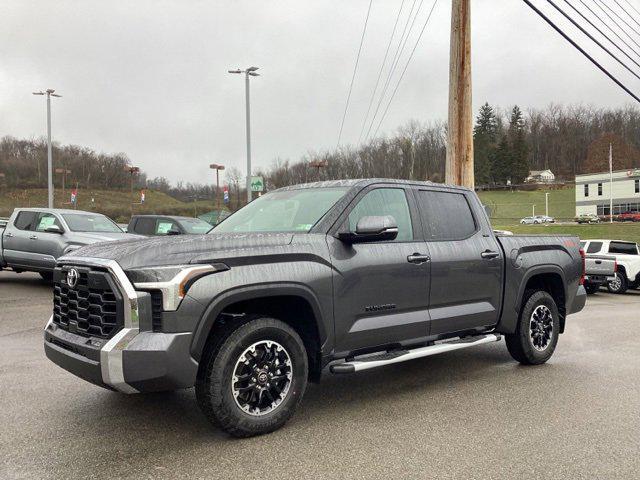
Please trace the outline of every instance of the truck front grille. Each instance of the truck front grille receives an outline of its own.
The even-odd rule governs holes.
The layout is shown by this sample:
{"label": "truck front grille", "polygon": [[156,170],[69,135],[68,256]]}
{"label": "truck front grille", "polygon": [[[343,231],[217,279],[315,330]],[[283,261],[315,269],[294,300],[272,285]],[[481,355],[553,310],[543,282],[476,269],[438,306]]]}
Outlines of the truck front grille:
{"label": "truck front grille", "polygon": [[[89,337],[110,338],[123,327],[123,300],[110,274],[105,270],[95,268],[71,266],[57,267],[54,273],[54,293],[53,322],[61,328],[69,332]],[[73,287],[67,282],[68,272],[72,269],[77,272],[77,281]]]}

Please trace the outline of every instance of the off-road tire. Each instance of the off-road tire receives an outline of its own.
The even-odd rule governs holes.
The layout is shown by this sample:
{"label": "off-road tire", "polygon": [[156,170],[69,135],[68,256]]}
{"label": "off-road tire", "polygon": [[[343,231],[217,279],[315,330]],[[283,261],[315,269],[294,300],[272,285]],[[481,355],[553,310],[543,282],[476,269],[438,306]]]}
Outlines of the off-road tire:
{"label": "off-road tire", "polygon": [[[544,363],[553,355],[558,341],[560,326],[558,308],[553,298],[548,292],[544,291],[529,290],[525,293],[523,306],[521,309],[517,326],[515,333],[505,335],[506,346],[513,359],[525,365],[536,365]],[[534,311],[540,306],[545,307],[549,310],[552,317],[552,329],[547,346],[542,351],[535,349],[531,337],[531,321]]]}
{"label": "off-road tire", "polygon": [[[308,371],[308,362],[305,347],[299,335],[285,323],[276,319],[252,315],[245,318],[237,328],[228,332],[223,340],[219,339],[206,350],[202,359],[196,382],[196,395],[199,406],[205,415],[212,423],[233,436],[242,438],[269,433],[280,428],[291,418],[301,401],[307,385]],[[236,402],[232,389],[234,370],[243,351],[257,342],[267,340],[275,342],[283,346],[290,358],[292,378],[289,389],[282,402],[271,411],[260,416],[251,415],[241,409]]]}
{"label": "off-road tire", "polygon": [[626,277],[626,273],[623,271],[619,271],[614,274],[619,280],[619,286],[612,286],[611,282],[607,282],[607,288],[610,293],[619,294],[623,294],[627,291],[628,287],[628,282]]}

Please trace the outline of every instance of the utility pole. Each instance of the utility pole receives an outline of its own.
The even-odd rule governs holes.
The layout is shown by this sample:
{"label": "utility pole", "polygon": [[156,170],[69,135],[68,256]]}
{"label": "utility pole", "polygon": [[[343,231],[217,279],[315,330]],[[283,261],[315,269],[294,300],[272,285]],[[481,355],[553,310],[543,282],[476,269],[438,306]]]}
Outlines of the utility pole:
{"label": "utility pole", "polygon": [[53,208],[54,199],[53,182],[52,152],[51,129],[51,97],[61,97],[61,95],[54,93],[55,89],[48,89],[44,92],[33,92],[33,95],[47,95],[47,148],[48,170],[48,208]]}
{"label": "utility pole", "polygon": [[612,145],[612,143],[610,143],[609,154],[609,162],[610,184],[610,223],[613,223],[613,177],[612,172],[613,168]]}
{"label": "utility pole", "polygon": [[474,189],[473,127],[472,112],[471,66],[471,53],[470,0],[452,0],[452,8],[450,52],[449,97],[448,124],[448,135],[446,161],[446,183],[465,186]]}
{"label": "utility pole", "polygon": [[545,216],[549,216],[548,206],[549,192],[545,192]]}
{"label": "utility pole", "polygon": [[131,218],[133,215],[134,202],[133,191],[134,175],[138,173],[140,171],[139,167],[133,166],[125,166],[125,170],[127,170],[130,174],[130,202],[131,200],[130,206]]}
{"label": "utility pole", "polygon": [[328,166],[328,162],[325,160],[316,160],[318,161],[313,161],[309,163],[310,167],[318,169],[317,170],[317,180],[319,181],[321,180],[321,176],[320,172],[321,168],[324,168]]}
{"label": "utility pole", "polygon": [[246,142],[247,164],[247,175],[246,179],[247,199],[247,203],[250,203],[252,199],[251,184],[251,144],[250,121],[250,76],[259,76],[260,74],[256,73],[257,67],[250,67],[245,70],[235,69],[237,70],[229,70],[228,73],[237,74],[245,73],[245,92],[246,114]]}
{"label": "utility pole", "polygon": [[215,194],[216,198],[215,207],[217,211],[217,219],[219,219],[220,215],[220,205],[219,201],[220,197],[219,192],[219,171],[225,169],[224,165],[212,164],[211,163],[210,168],[216,170],[216,187]]}

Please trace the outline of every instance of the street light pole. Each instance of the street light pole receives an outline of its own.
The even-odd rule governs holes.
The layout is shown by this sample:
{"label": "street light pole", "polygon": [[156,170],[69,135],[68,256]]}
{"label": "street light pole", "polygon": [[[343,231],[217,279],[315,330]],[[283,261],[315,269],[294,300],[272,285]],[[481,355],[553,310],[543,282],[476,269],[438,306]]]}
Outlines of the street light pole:
{"label": "street light pole", "polygon": [[130,174],[130,206],[131,218],[133,215],[134,202],[133,191],[133,182],[134,174],[139,173],[140,170],[139,167],[133,166],[125,166],[125,170],[127,170]]}
{"label": "street light pole", "polygon": [[47,95],[47,148],[48,170],[48,208],[53,208],[54,197],[53,186],[52,150],[51,133],[51,96],[56,97],[61,97],[61,95],[54,93],[55,89],[48,89],[44,92],[33,92],[34,95]]}
{"label": "street light pole", "polygon": [[219,171],[225,169],[224,165],[215,164],[211,164],[209,168],[216,170],[216,189],[215,193],[216,199],[216,204],[215,206],[218,213],[218,219],[220,216],[220,206],[219,199],[220,201],[219,188]]}
{"label": "street light pole", "polygon": [[235,69],[237,70],[229,70],[228,73],[237,74],[245,73],[245,93],[246,115],[246,143],[247,165],[246,187],[247,191],[247,203],[250,203],[252,199],[251,184],[251,143],[250,120],[250,76],[260,76],[256,71],[259,67],[250,67],[245,70]]}
{"label": "street light pole", "polygon": [[548,208],[548,204],[549,194],[548,192],[545,192],[545,216],[549,216]]}

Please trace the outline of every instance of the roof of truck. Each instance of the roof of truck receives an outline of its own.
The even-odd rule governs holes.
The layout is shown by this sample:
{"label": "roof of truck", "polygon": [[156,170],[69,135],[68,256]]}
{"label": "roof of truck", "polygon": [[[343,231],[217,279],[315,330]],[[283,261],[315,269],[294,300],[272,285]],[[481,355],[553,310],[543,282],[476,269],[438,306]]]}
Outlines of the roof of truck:
{"label": "roof of truck", "polygon": [[321,181],[294,185],[283,187],[272,191],[281,191],[311,188],[351,187],[365,187],[373,184],[386,183],[390,184],[407,185],[435,186],[470,191],[470,189],[461,186],[437,183],[429,181],[408,180],[402,179],[376,178],[368,179],[355,179],[333,180]]}
{"label": "roof of truck", "polygon": [[94,214],[103,215],[97,212],[93,212],[71,209],[50,208],[44,207],[34,207],[24,208],[20,207],[15,209],[17,211],[32,211],[50,213],[57,213],[61,214],[66,213],[71,214],[69,213],[80,214],[87,214],[96,215]]}

